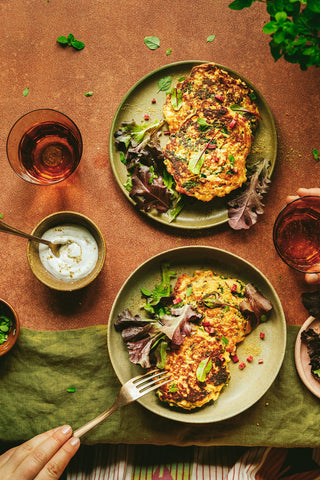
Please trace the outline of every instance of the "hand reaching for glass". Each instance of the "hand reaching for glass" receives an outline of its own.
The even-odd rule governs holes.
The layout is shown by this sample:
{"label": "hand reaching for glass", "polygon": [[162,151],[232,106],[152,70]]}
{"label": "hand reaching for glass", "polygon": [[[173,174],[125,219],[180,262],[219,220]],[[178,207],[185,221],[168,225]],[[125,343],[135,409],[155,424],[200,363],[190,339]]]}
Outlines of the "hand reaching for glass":
{"label": "hand reaching for glass", "polygon": [[[291,195],[286,198],[286,203],[289,203],[299,198],[306,196],[319,196],[320,198],[320,188],[315,187],[313,188],[299,188],[297,191],[297,195]],[[306,273],[305,276],[305,281],[310,284],[320,284],[320,273]]]}
{"label": "hand reaching for glass", "polygon": [[43,433],[16,447],[9,450],[0,456],[0,476],[1,480],[46,480],[57,480],[62,474],[67,465],[78,449],[80,445],[80,440],[76,437],[72,437],[72,430],[70,426],[66,425]]}

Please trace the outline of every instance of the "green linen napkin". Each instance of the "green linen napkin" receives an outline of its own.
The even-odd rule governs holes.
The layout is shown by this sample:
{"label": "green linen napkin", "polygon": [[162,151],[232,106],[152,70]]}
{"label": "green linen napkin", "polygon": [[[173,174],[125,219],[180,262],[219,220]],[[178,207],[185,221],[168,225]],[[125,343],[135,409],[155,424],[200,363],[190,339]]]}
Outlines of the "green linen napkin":
{"label": "green linen napkin", "polygon": [[[16,344],[12,351],[0,358],[0,441],[23,441],[45,430],[67,423],[77,428],[109,407],[117,396],[120,386],[109,359],[107,348],[107,326],[100,326],[54,332],[33,330],[22,328]],[[149,412],[137,403],[126,406],[116,412],[82,439],[84,444],[106,443],[174,445],[228,445],[294,447],[320,447],[320,415],[319,400],[308,391],[297,375],[294,362],[294,345],[299,326],[288,326],[287,348],[283,365],[273,385],[257,403],[241,414],[222,422],[195,425],[172,421]]]}

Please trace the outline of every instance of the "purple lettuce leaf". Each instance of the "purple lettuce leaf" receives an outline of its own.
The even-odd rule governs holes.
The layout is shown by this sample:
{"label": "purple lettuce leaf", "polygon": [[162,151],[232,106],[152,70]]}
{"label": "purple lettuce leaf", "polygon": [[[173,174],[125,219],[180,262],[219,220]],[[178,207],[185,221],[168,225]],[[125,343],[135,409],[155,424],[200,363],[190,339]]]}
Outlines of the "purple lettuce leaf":
{"label": "purple lettuce leaf", "polygon": [[167,211],[170,206],[170,192],[165,185],[161,176],[155,177],[153,173],[148,166],[143,165],[137,169],[132,176],[132,188],[130,191],[130,197],[134,199],[137,203],[139,208],[147,212],[154,208],[160,211]]}
{"label": "purple lettuce leaf", "polygon": [[253,327],[258,325],[264,320],[267,313],[272,310],[273,306],[269,299],[268,299],[251,284],[247,284],[245,288],[245,296],[244,300],[240,303],[239,307],[241,312],[249,318]]}
{"label": "purple lettuce leaf", "polygon": [[114,323],[115,328],[117,331],[121,331],[130,327],[144,326],[150,323],[150,321],[141,319],[142,318],[138,315],[133,316],[129,309],[127,308],[118,315]]}
{"label": "purple lettuce leaf", "polygon": [[268,169],[269,161],[264,159],[258,165],[255,171],[238,194],[228,201],[229,211],[228,209],[229,225],[232,229],[238,230],[243,229],[248,229],[257,222],[258,215],[261,215],[264,211],[264,205],[262,202],[263,194],[267,192],[270,181],[268,177]]}
{"label": "purple lettuce leaf", "polygon": [[159,337],[159,333],[158,335],[149,336],[138,341],[134,342],[128,342],[126,343],[129,353],[129,358],[131,362],[135,364],[140,364],[144,368],[151,368],[150,353],[151,349],[155,341],[157,341]]}
{"label": "purple lettuce leaf", "polygon": [[178,345],[182,344],[185,336],[189,336],[191,332],[191,324],[188,322],[192,319],[201,319],[202,315],[195,312],[190,305],[187,304],[179,308],[171,309],[171,315],[168,314],[161,317],[162,325],[159,326],[159,330],[167,336],[171,340],[173,344]]}

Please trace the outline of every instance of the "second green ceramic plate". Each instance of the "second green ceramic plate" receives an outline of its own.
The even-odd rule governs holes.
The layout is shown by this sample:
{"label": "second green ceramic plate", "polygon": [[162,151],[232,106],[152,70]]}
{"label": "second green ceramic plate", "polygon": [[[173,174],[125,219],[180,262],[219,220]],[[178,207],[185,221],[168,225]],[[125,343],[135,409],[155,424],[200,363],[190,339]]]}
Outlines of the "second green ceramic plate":
{"label": "second green ceramic plate", "polygon": [[[284,356],[286,344],[286,322],[280,301],[274,289],[265,276],[251,264],[239,257],[226,251],[212,247],[200,246],[178,248],[164,252],[146,261],[132,273],[122,287],[115,300],[110,314],[108,326],[108,347],[111,363],[122,385],[131,378],[144,372],[141,367],[130,362],[127,348],[123,342],[121,334],[115,330],[114,323],[118,315],[128,307],[133,315],[139,314],[143,316],[141,288],[151,290],[161,283],[161,265],[169,262],[170,268],[179,275],[186,273],[192,275],[195,270],[200,269],[206,270],[210,269],[217,273],[234,276],[247,283],[251,282],[267,298],[271,301],[273,308],[267,322],[263,323],[250,334],[238,348],[238,354],[240,361],[246,359],[250,353],[254,356],[254,360],[243,370],[239,370],[238,364],[230,362],[231,380],[215,403],[193,412],[176,411],[166,406],[158,400],[154,391],[137,400],[142,406],[156,414],[172,420],[191,423],[202,423],[215,422],[230,418],[244,411],[257,402],[269,388],[275,379],[281,366]],[[265,333],[265,339],[261,341],[260,332]],[[263,359],[263,363],[259,364],[259,359]]]}
{"label": "second green ceramic plate", "polygon": [[[109,141],[109,152],[112,169],[116,180],[124,194],[132,204],[136,205],[129,195],[129,193],[124,186],[127,180],[127,169],[121,162],[119,153],[115,147],[114,134],[119,128],[122,122],[134,120],[139,124],[144,123],[144,115],[148,113],[150,124],[163,119],[162,108],[165,101],[165,92],[159,90],[158,81],[167,76],[172,76],[172,87],[176,84],[180,78],[188,76],[195,65],[209,62],[191,61],[186,61],[166,65],[145,76],[130,89],[121,102],[113,119]],[[186,229],[200,229],[207,228],[224,223],[228,221],[227,198],[216,198],[210,202],[201,202],[190,197],[185,197],[185,206],[176,219],[171,224],[166,213],[150,212],[145,214],[158,222],[174,227]],[[242,80],[255,92],[257,105],[259,109],[261,117],[255,136],[250,155],[248,160],[253,161],[265,158],[270,161],[270,175],[273,170],[277,154],[277,137],[274,119],[269,107],[262,95],[248,80],[228,67],[217,65],[233,76]],[[166,136],[163,140],[164,144],[168,140]]]}

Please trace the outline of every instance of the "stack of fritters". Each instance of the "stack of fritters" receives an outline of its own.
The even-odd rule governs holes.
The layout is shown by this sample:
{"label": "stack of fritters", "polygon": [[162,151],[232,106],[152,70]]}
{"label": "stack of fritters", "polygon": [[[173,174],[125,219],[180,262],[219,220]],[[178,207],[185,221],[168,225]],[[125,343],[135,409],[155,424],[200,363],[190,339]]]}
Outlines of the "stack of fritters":
{"label": "stack of fritters", "polygon": [[[202,406],[217,399],[221,391],[230,378],[230,373],[227,365],[230,360],[230,355],[234,355],[237,346],[251,330],[250,322],[241,314],[239,307],[244,295],[245,285],[239,280],[216,275],[211,271],[196,271],[192,277],[186,274],[181,275],[177,280],[173,294],[176,299],[192,305],[197,311],[202,313],[203,317],[199,325],[193,324],[191,336],[185,337],[183,344],[168,351],[165,369],[171,373],[172,381],[159,389],[158,396],[160,400],[174,406],[189,410]],[[203,382],[198,379],[197,372],[200,363],[207,360],[211,362],[212,366],[208,372]]]}
{"label": "stack of fritters", "polygon": [[180,108],[175,110],[170,99],[174,93],[168,94],[163,109],[164,117],[169,126],[170,138],[164,150],[166,158],[165,162],[167,169],[174,177],[177,191],[196,198],[202,201],[208,201],[217,196],[224,196],[242,185],[246,180],[246,159],[251,149],[253,134],[259,115],[258,109],[252,99],[253,93],[247,85],[238,78],[235,78],[212,63],[199,65],[193,68],[189,77],[176,85],[176,90],[182,94],[182,102]]}

